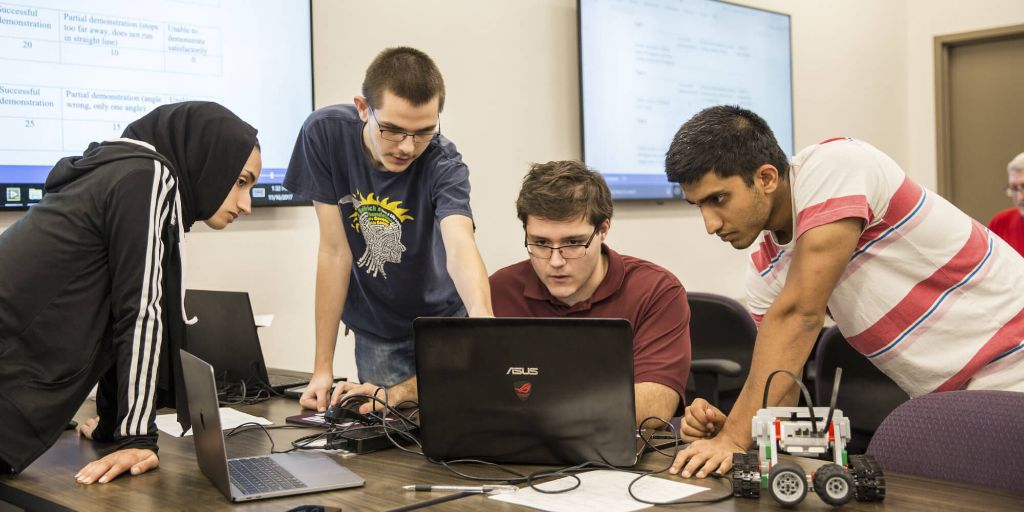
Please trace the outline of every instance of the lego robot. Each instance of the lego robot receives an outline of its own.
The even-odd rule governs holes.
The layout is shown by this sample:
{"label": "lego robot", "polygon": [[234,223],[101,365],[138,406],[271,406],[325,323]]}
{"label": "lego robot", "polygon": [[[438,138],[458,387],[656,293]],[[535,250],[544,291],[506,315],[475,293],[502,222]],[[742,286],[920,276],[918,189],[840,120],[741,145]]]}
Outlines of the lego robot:
{"label": "lego robot", "polygon": [[[848,455],[845,447],[850,438],[850,423],[840,410],[835,409],[835,400],[842,371],[837,368],[830,407],[812,407],[809,393],[797,377],[784,369],[773,372],[766,383],[763,407],[752,420],[752,436],[758,446],[757,453],[734,453],[733,458],[733,495],[739,497],[758,498],[763,488],[783,507],[794,507],[804,499],[810,485],[823,502],[833,506],[841,506],[853,499],[860,501],[882,501],[885,496],[885,482],[882,470],[870,455]],[[808,407],[766,407],[771,379],[778,373],[786,373],[800,385]],[[778,460],[779,452],[805,457],[828,459],[833,462],[820,467],[809,477],[796,462]]]}

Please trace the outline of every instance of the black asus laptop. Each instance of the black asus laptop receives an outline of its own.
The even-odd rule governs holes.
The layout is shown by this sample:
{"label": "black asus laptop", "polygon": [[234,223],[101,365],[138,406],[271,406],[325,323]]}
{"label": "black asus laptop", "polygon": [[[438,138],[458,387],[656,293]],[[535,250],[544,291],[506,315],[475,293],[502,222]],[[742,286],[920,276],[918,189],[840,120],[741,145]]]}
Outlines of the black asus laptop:
{"label": "black asus laptop", "polygon": [[419,318],[414,321],[415,346],[423,453],[433,460],[475,459],[501,463],[576,464],[588,461],[599,461],[618,466],[633,466],[637,461],[637,445],[632,362],[632,330],[627,320],[618,319],[489,318]]}
{"label": "black asus laptop", "polygon": [[269,387],[279,393],[290,387],[307,384],[309,379],[295,376],[268,373],[257,333],[249,296],[244,292],[193,290],[186,291],[185,303],[187,312],[200,318],[197,323],[186,328],[189,351],[213,366],[218,384],[225,386],[238,386],[244,381],[247,390],[257,390]]}
{"label": "black asus laptop", "polygon": [[193,430],[197,462],[200,469],[228,499],[234,502],[362,486],[366,481],[340,464],[327,454],[306,452],[278,453],[263,456],[228,459],[219,414],[219,408],[213,371],[213,367],[182,349],[180,352],[189,410]]}

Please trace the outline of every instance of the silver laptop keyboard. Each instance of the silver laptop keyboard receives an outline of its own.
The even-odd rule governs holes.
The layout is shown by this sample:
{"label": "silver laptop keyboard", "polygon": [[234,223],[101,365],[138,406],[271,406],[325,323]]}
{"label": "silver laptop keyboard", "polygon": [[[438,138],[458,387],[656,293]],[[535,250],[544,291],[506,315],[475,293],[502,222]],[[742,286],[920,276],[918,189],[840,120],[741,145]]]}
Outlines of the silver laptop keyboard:
{"label": "silver laptop keyboard", "polygon": [[269,457],[253,457],[255,458],[233,459],[229,460],[229,471],[231,482],[234,485],[246,495],[257,494],[307,487],[305,483],[301,482],[279,464]]}

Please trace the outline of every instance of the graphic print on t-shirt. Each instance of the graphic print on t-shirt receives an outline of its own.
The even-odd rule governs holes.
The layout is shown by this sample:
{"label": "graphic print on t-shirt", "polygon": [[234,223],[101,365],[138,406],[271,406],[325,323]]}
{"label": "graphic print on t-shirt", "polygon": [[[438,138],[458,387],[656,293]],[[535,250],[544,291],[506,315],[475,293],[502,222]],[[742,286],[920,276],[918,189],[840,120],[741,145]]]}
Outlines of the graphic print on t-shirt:
{"label": "graphic print on t-shirt", "polygon": [[403,221],[414,219],[408,214],[408,210],[400,207],[401,200],[391,201],[387,198],[379,198],[372,192],[364,197],[358,190],[353,194],[346,195],[339,200],[339,205],[352,204],[355,210],[349,217],[355,230],[362,233],[366,244],[365,251],[358,261],[357,266],[365,269],[367,274],[373,277],[381,276],[386,279],[388,275],[384,269],[385,263],[400,263],[402,254],[407,249],[401,242]]}

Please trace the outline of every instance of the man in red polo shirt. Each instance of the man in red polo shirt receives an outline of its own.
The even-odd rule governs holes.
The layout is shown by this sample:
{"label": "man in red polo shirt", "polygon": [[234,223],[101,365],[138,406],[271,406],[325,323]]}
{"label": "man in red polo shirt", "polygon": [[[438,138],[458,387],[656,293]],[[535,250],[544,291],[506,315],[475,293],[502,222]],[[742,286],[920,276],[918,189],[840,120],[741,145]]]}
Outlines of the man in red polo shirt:
{"label": "man in red polo shirt", "polygon": [[1013,202],[1014,206],[999,212],[991,219],[988,225],[989,229],[1003,239],[1019,253],[1024,255],[1024,153],[1020,153],[1008,164],[1008,185],[1006,192]]}
{"label": "man in red polo shirt", "polygon": [[[490,278],[493,310],[497,317],[519,317],[625,318],[632,324],[634,337],[634,374],[637,424],[650,417],[668,419],[681,409],[691,358],[689,327],[690,312],[684,288],[670,272],[650,262],[617,253],[603,243],[609,231],[613,208],[609,190],[601,175],[574,161],[556,161],[543,164],[534,164],[525,178],[516,204],[518,217],[523,222],[528,259],[497,271]],[[660,422],[650,421],[645,426],[659,428]]]}

